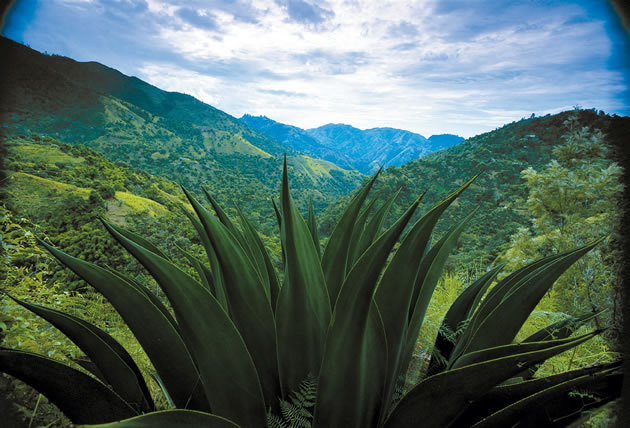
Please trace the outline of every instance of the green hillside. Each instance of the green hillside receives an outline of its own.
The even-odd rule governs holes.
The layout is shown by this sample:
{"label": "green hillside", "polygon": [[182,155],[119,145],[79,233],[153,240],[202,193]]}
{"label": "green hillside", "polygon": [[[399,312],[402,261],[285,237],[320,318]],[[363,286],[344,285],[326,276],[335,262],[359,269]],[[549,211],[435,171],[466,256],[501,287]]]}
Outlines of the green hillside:
{"label": "green hillside", "polygon": [[[72,144],[82,144],[103,153],[111,160],[124,163],[154,175],[164,176],[197,191],[205,184],[221,203],[229,207],[237,203],[247,212],[260,214],[260,218],[273,219],[274,215],[270,199],[279,188],[282,157],[286,151],[290,168],[297,167],[298,172],[292,172],[298,202],[305,211],[307,198],[312,192],[315,208],[320,211],[337,198],[355,188],[364,176],[356,171],[343,170],[330,163],[311,158],[306,162],[304,155],[261,134],[225,113],[184,94],[163,91],[134,77],[129,77],[98,63],[80,63],[64,57],[44,55],[5,38],[0,38],[0,48],[3,58],[8,58],[13,66],[4,68],[0,86],[3,98],[0,108],[2,123],[10,136],[27,136],[34,133]],[[263,227],[269,231],[273,225],[264,223]]]}
{"label": "green hillside", "polygon": [[[138,265],[122,252],[104,230],[98,219],[102,217],[112,222],[149,235],[157,242],[162,242],[164,250],[181,265],[187,266],[182,254],[177,245],[194,254],[200,250],[199,243],[189,239],[195,235],[186,217],[181,214],[182,209],[192,210],[189,204],[183,201],[183,194],[176,183],[110,161],[100,154],[84,146],[75,146],[62,143],[49,137],[32,136],[6,140],[7,155],[5,161],[8,170],[4,190],[6,194],[4,204],[11,216],[27,222],[25,226],[38,236],[68,247],[74,255],[85,257],[94,262],[114,261],[130,268],[140,281],[144,282],[144,274]],[[53,264],[54,268],[50,281],[59,281],[72,289],[84,285],[73,275]],[[177,233],[177,240],[166,240],[160,238],[166,233]]]}
{"label": "green hillside", "polygon": [[[411,203],[415,195],[428,191],[420,206],[429,207],[475,175],[480,174],[478,178],[445,214],[437,229],[438,235],[445,232],[445,228],[476,208],[480,209],[465,230],[458,245],[460,249],[451,260],[452,266],[460,269],[485,268],[506,246],[510,237],[521,226],[528,225],[530,220],[524,206],[528,191],[520,173],[529,167],[540,168],[551,160],[553,148],[563,142],[562,136],[568,131],[563,123],[573,112],[526,119],[506,125],[493,131],[470,138],[460,144],[428,155],[397,168],[387,168],[382,174],[375,187],[376,191],[382,190],[381,198],[385,198],[401,187],[401,193],[394,206],[394,211],[399,212]],[[618,142],[630,135],[630,118],[610,116],[590,110],[580,110],[579,116],[580,125],[602,130],[610,146],[623,146]],[[328,208],[322,227],[324,235],[330,231],[332,220],[338,215],[339,207],[344,204],[340,202]]]}

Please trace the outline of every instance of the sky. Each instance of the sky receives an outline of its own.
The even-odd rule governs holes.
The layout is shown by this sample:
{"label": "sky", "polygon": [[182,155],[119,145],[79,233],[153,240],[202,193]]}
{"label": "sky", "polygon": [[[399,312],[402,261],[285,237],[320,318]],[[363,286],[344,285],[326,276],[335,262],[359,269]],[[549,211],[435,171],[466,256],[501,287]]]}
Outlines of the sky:
{"label": "sky", "polygon": [[526,117],[570,110],[577,106],[625,116],[630,115],[630,40],[612,6],[604,0],[413,0],[17,0],[6,18],[1,34],[43,52],[67,56],[79,61],[97,61],[166,90],[187,93],[238,118],[244,114],[263,115],[277,121],[307,129],[330,123],[345,123],[359,128],[390,127],[405,129],[427,136],[446,132],[470,137]]}

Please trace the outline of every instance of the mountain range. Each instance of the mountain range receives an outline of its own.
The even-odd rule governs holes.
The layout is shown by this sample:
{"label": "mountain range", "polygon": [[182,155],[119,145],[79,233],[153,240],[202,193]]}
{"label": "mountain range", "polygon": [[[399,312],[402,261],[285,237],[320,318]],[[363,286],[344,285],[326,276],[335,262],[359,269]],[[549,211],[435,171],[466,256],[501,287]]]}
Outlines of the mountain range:
{"label": "mountain range", "polygon": [[[625,148],[630,134],[630,117],[610,116],[601,111],[589,110],[577,110],[539,117],[527,118],[507,124],[492,131],[472,137],[459,144],[408,162],[397,168],[388,168],[382,172],[374,187],[375,196],[383,200],[400,189],[400,193],[393,205],[392,211],[400,215],[417,197],[425,192],[418,211],[423,213],[467,181],[478,175],[474,182],[443,215],[436,229],[438,237],[472,211],[478,210],[461,235],[457,250],[450,260],[457,272],[470,271],[474,268],[483,271],[508,246],[510,238],[519,228],[530,224],[529,212],[524,208],[529,191],[522,176],[524,170],[531,168],[541,171],[553,158],[553,149],[566,142],[564,136],[568,131],[566,121],[575,114],[580,127],[584,130],[601,130],[605,136],[604,141],[612,149],[611,158],[622,163],[623,153],[619,148]],[[343,197],[330,206],[322,217],[321,231],[324,235],[330,232],[343,207],[353,194]]]}
{"label": "mountain range", "polygon": [[280,123],[263,116],[244,115],[239,119],[244,123],[281,143],[315,157],[327,160],[347,169],[355,169],[366,174],[372,174],[382,166],[400,166],[407,162],[433,152],[453,146],[462,142],[464,138],[450,134],[434,135],[427,139],[422,135],[408,131],[392,128],[375,128],[363,130],[344,124],[328,124],[320,127],[305,130],[297,127]]}
{"label": "mountain range", "polygon": [[[133,180],[121,179],[114,187],[118,193],[106,205],[134,203],[134,195],[163,205],[182,197],[175,182],[200,193],[202,185],[235,217],[239,206],[268,236],[275,235],[277,226],[271,198],[278,195],[283,156],[286,152],[293,196],[304,213],[310,196],[321,219],[320,231],[324,237],[329,234],[343,204],[367,175],[381,165],[387,165],[375,187],[382,199],[400,189],[400,194],[392,209],[394,215],[399,214],[419,195],[429,190],[421,205],[420,213],[476,174],[481,173],[475,182],[447,212],[438,226],[438,235],[463,215],[478,207],[482,208],[461,238],[463,251],[457,260],[469,266],[484,257],[483,263],[496,256],[511,235],[529,220],[521,207],[528,193],[520,174],[527,167],[540,168],[551,160],[554,146],[562,143],[566,119],[572,112],[525,119],[465,140],[453,135],[434,135],[428,139],[418,134],[391,128],[358,129],[348,125],[331,124],[306,130],[276,122],[263,116],[244,116],[239,120],[188,95],[165,91],[98,63],[80,63],[65,57],[45,55],[5,38],[0,38],[0,52],[11,66],[1,68],[0,128],[13,143],[16,162],[12,170],[29,169],[25,173],[48,180],[46,186],[60,188],[55,177],[67,162],[76,162],[82,182],[65,181],[86,190],[102,188],[103,175],[93,168],[86,170],[81,161],[37,161],[25,156],[24,150],[35,150],[33,144],[57,146],[64,143],[92,148],[117,165],[131,167],[143,174],[170,179],[147,187]],[[579,125],[603,130],[610,145],[622,145],[630,129],[629,118],[613,116],[590,110],[580,110]],[[32,177],[20,176],[22,187],[9,189],[9,194],[26,195],[26,189],[45,182]],[[152,206],[151,202],[142,202],[139,207]]]}
{"label": "mountain range", "polygon": [[196,191],[205,185],[222,205],[231,206],[237,201],[245,211],[258,213],[270,218],[274,216],[270,198],[279,189],[283,155],[286,154],[297,198],[302,207],[311,195],[316,209],[322,209],[338,197],[354,189],[364,176],[359,172],[341,168],[330,162],[312,157],[279,143],[231,116],[188,95],[164,91],[137,78],[127,76],[116,70],[95,62],[80,63],[66,57],[43,54],[5,38],[0,38],[0,54],[10,67],[2,67],[0,82],[2,126],[13,136],[37,134],[73,144],[82,144],[107,155],[109,159],[172,179]]}

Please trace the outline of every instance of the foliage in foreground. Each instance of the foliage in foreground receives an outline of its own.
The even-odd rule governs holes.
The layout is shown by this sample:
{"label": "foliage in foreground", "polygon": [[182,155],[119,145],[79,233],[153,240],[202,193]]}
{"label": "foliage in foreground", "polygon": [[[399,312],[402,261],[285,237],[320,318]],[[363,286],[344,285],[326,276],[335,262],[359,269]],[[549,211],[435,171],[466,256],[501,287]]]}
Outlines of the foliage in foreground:
{"label": "foliage in foreground", "polygon": [[[329,427],[384,427],[468,425],[506,426],[526,415],[528,424],[565,424],[586,408],[599,406],[619,396],[622,381],[619,364],[595,366],[542,378],[533,377],[538,366],[545,360],[595,336],[600,330],[574,337],[568,323],[551,325],[518,344],[512,342],[532,310],[561,273],[599,242],[535,261],[494,283],[500,267],[485,274],[463,292],[448,311],[435,345],[428,376],[401,398],[400,388],[432,295],[447,258],[473,211],[432,245],[430,234],[444,210],[471,184],[472,180],[443,200],[412,225],[395,251],[391,253],[418,206],[419,199],[389,228],[381,232],[383,221],[397,194],[373,212],[375,198],[364,205],[377,175],[352,199],[320,255],[315,216],[311,209],[305,222],[290,197],[285,165],[278,218],[286,268],[281,282],[255,229],[241,213],[238,228],[209,194],[214,215],[186,192],[198,216],[188,214],[204,245],[208,261],[189,257],[199,277],[194,279],[170,261],[162,251],[142,237],[104,221],[105,228],[151,273],[166,295],[174,313],[145,288],[121,272],[79,260],[44,243],[51,253],[106,297],[123,318],[151,360],[165,395],[177,409],[156,412],[154,400],[137,365],[122,346],[104,331],[72,315],[14,299],[64,332],[90,358],[81,364],[90,375],[40,355],[6,348],[0,350],[0,369],[38,388],[76,424],[104,424],[125,419],[119,426],[173,425],[191,423],[213,427],[266,427],[268,420],[281,426],[296,413],[300,426]],[[590,320],[596,313],[572,319],[573,326]],[[313,378],[306,395],[304,381]],[[318,392],[310,398],[313,386]]]}

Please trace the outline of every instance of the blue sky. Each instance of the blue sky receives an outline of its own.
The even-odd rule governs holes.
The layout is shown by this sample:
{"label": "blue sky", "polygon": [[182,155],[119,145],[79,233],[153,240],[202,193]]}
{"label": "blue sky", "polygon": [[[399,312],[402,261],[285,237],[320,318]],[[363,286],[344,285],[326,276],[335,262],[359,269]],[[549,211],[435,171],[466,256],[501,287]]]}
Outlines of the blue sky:
{"label": "blue sky", "polygon": [[362,129],[385,126],[407,129],[425,135],[453,133],[468,137],[485,132],[521,118],[567,110],[577,106],[630,116],[630,41],[612,7],[605,0],[421,0],[415,1],[311,0],[17,0],[7,19],[1,34],[41,51],[68,56],[79,61],[97,61],[165,89],[188,93],[238,118],[247,112],[308,129],[328,123],[347,123]]}

